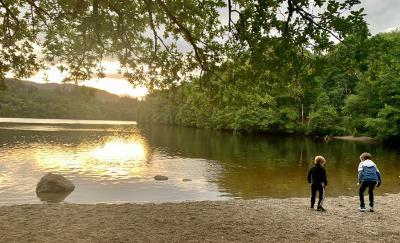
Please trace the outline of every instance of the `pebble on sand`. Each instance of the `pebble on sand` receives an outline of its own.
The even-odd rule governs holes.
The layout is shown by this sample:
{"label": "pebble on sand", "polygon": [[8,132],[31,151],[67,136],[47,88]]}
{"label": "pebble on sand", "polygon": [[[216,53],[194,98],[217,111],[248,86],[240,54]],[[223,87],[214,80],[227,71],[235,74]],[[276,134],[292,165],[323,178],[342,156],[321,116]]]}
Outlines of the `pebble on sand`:
{"label": "pebble on sand", "polygon": [[154,178],[154,179],[159,181],[160,180],[168,180],[168,177],[166,176],[160,175],[156,175]]}

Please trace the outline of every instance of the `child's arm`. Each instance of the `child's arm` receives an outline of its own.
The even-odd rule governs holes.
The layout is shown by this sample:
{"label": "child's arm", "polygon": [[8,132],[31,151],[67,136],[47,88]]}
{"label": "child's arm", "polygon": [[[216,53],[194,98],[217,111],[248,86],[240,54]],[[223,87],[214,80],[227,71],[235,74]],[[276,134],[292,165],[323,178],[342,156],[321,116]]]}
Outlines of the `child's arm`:
{"label": "child's arm", "polygon": [[381,184],[381,175],[379,170],[375,163],[374,162],[375,169],[376,167],[376,172],[378,179],[378,181],[376,186],[379,187]]}
{"label": "child's arm", "polygon": [[323,178],[324,176],[323,181],[325,186],[329,185],[328,184],[327,177],[325,169],[323,171]]}
{"label": "child's arm", "polygon": [[362,161],[359,165],[358,170],[358,183],[359,185],[362,181],[362,172],[363,170],[362,165]]}
{"label": "child's arm", "polygon": [[312,169],[310,169],[308,173],[307,178],[308,183],[311,183],[311,176],[312,172],[311,174]]}
{"label": "child's arm", "polygon": [[378,169],[377,170],[377,174],[378,180],[377,186],[378,188],[381,184],[381,175]]}

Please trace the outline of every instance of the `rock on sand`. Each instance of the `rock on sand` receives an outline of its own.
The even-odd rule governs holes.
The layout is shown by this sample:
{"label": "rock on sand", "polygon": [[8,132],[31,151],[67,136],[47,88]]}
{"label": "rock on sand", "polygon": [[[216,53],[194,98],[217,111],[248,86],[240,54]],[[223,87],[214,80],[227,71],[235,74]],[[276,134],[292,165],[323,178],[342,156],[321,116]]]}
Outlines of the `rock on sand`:
{"label": "rock on sand", "polygon": [[73,183],[71,181],[60,175],[49,173],[44,176],[41,179],[37,185],[36,190],[37,193],[56,193],[69,192],[73,191],[75,187]]}

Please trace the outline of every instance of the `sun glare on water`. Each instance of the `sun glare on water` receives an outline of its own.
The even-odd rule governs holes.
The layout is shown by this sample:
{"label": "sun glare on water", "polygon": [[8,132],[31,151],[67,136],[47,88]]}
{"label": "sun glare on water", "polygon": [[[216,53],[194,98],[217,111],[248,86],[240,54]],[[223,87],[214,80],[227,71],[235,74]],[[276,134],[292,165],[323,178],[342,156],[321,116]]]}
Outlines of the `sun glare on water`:
{"label": "sun glare on water", "polygon": [[113,141],[106,142],[105,145],[94,149],[91,154],[98,160],[107,161],[117,161],[121,162],[128,161],[141,161],[145,160],[146,155],[146,151],[143,144],[139,142],[135,141],[131,141],[129,142],[121,140],[111,140]]}
{"label": "sun glare on water", "polygon": [[44,150],[37,150],[33,148],[31,152],[34,156],[37,163],[37,167],[45,171],[65,171],[83,174],[91,177],[102,178],[109,180],[116,180],[134,177],[141,177],[146,166],[146,162],[149,156],[145,141],[136,137],[126,139],[116,138],[97,143],[93,146],[92,144],[82,144],[76,147],[54,147]]}

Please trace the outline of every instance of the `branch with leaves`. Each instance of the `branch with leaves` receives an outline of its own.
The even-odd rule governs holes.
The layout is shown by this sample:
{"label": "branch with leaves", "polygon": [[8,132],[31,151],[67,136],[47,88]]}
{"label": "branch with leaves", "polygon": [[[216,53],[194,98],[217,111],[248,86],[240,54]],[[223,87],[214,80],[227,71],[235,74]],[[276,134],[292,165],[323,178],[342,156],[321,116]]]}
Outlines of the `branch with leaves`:
{"label": "branch with leaves", "polygon": [[[126,77],[134,84],[148,84],[154,87],[170,87],[187,81],[201,74],[210,77],[212,72],[217,72],[223,64],[245,56],[249,59],[244,63],[259,62],[253,68],[274,69],[282,62],[293,62],[293,55],[307,50],[311,52],[324,50],[332,47],[330,36],[340,40],[353,33],[358,29],[365,30],[362,10],[357,10],[356,6],[359,1],[353,0],[338,1],[330,0],[311,1],[285,0],[256,1],[244,0],[217,0],[213,1],[197,0],[180,1],[174,0],[147,0],[135,1],[113,0],[82,0],[78,1],[32,0],[14,1],[0,0],[0,21],[2,25],[0,45],[3,49],[0,53],[1,60],[0,77],[10,72],[19,77],[27,77],[43,64],[57,65],[61,64],[71,75],[70,80],[80,80],[89,78],[95,73],[102,74],[98,66],[105,58],[119,61]],[[16,49],[24,49],[18,59],[8,54]],[[45,58],[38,58],[34,50],[33,46],[39,46]],[[307,11],[308,6],[319,8],[320,12],[316,15]],[[286,7],[288,11],[281,16],[280,10]],[[9,43],[18,43],[19,47],[13,46]],[[294,63],[288,67],[299,68]]]}

